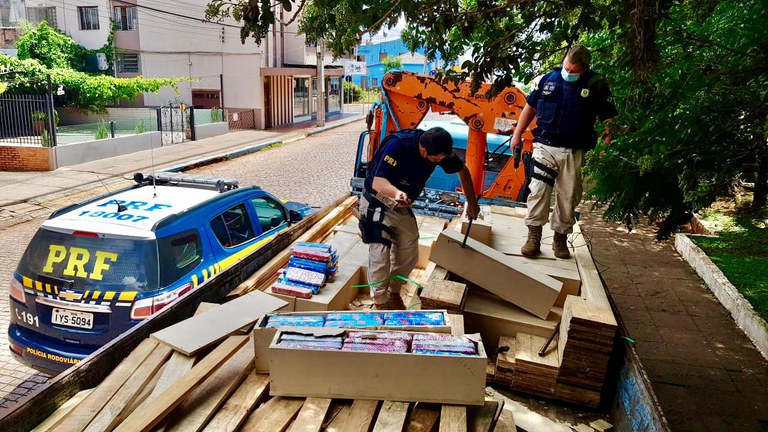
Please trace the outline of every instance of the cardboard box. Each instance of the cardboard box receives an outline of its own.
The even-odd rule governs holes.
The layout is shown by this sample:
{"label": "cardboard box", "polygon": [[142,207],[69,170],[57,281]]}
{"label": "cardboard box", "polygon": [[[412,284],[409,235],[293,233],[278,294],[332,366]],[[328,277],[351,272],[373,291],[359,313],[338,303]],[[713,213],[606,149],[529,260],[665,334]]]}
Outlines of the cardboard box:
{"label": "cardboard box", "polygon": [[333,282],[326,283],[320,290],[318,294],[313,295],[308,299],[298,298],[272,292],[271,286],[265,291],[269,294],[293,304],[293,309],[290,309],[290,304],[288,310],[297,312],[306,311],[320,311],[347,310],[350,302],[356,298],[359,288],[352,287],[353,285],[364,284],[363,273],[359,265],[355,265],[345,262],[340,262]]}
{"label": "cardboard box", "polygon": [[[253,335],[255,355],[255,369],[256,373],[269,373],[269,364],[268,349],[278,329],[265,327],[269,317],[277,314],[268,314],[261,317],[256,323],[253,330]],[[445,325],[439,326],[405,326],[393,327],[383,326],[373,327],[357,330],[381,330],[421,332],[442,333],[451,334],[455,319],[445,310],[429,310],[425,312],[437,312],[443,314]],[[313,315],[326,316],[332,311],[316,311],[314,312],[306,312],[280,313],[280,315]],[[381,311],[333,311],[336,312],[365,313],[381,313]],[[283,329],[295,329],[298,327],[284,327]]]}
{"label": "cardboard box", "polygon": [[[277,332],[269,348],[270,364],[270,394],[274,396],[285,396],[404,401],[465,405],[483,405],[485,396],[486,372],[487,357],[479,335],[466,335],[477,343],[478,356],[451,356],[404,353],[390,353],[343,351],[330,351],[281,347],[277,343],[282,332]],[[308,335],[343,335],[346,330],[306,329],[300,333]]]}

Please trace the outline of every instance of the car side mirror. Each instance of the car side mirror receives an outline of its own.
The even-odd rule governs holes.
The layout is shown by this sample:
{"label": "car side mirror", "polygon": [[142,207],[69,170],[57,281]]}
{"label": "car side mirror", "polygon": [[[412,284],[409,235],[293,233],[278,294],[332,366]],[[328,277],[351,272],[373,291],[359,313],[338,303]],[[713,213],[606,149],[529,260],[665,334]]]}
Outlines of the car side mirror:
{"label": "car side mirror", "polygon": [[291,223],[300,222],[303,218],[299,211],[292,209],[290,210],[289,211],[289,219]]}

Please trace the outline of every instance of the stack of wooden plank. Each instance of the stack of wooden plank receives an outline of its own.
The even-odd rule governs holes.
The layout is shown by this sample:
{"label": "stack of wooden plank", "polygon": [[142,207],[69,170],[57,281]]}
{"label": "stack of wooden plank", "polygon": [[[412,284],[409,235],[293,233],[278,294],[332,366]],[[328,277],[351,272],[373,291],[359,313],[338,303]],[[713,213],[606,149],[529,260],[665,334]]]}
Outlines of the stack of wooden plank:
{"label": "stack of wooden plank", "polygon": [[[233,317],[236,313],[233,307],[203,304],[196,316],[166,329],[145,340],[124,359],[96,388],[83,391],[66,403],[35,430],[90,431],[235,431],[329,431],[398,430],[429,431],[434,429],[460,431],[493,431],[504,403],[488,398],[484,406],[471,407],[389,401],[306,398],[269,397],[269,375],[253,373],[254,352],[252,339],[239,325],[252,319],[232,319],[226,324],[218,320],[224,317]],[[206,330],[198,327],[207,322],[217,323]],[[262,299],[268,295],[260,293],[250,293]]]}
{"label": "stack of wooden plank", "polygon": [[594,406],[599,405],[601,393],[614,343],[616,326],[609,322],[613,316],[611,312],[580,297],[568,296],[564,310],[563,325],[561,339],[563,346],[559,350],[562,359],[556,392],[558,398],[571,402]]}
{"label": "stack of wooden plank", "polygon": [[450,312],[460,314],[464,311],[467,294],[467,285],[462,283],[446,280],[430,280],[424,288],[420,296],[422,309],[446,309]]}
{"label": "stack of wooden plank", "polygon": [[516,340],[514,337],[506,336],[501,336],[498,345],[498,352],[495,364],[495,370],[493,376],[493,382],[504,386],[511,387],[514,385],[515,359],[517,353]]}
{"label": "stack of wooden plank", "polygon": [[518,333],[515,338],[516,352],[514,365],[513,382],[515,389],[531,394],[550,398],[554,395],[559,369],[557,349],[549,349],[544,356],[539,356],[538,352],[547,340],[544,338],[524,333]]}

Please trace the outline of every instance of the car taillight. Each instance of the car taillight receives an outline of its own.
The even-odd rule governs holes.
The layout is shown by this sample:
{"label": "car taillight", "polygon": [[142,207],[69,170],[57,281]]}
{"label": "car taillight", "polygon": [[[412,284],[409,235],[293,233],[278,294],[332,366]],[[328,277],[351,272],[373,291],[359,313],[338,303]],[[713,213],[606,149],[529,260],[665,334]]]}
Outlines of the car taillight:
{"label": "car taillight", "polygon": [[131,312],[131,320],[142,320],[147,318],[159,311],[192,289],[192,283],[188,283],[174,290],[151,297],[138,300],[134,302]]}
{"label": "car taillight", "polygon": [[18,355],[23,355],[24,349],[20,346],[11,341],[9,346],[10,350]]}
{"label": "car taillight", "polygon": [[25,295],[23,285],[18,281],[14,278],[12,278],[10,284],[10,296],[20,302],[25,304]]}

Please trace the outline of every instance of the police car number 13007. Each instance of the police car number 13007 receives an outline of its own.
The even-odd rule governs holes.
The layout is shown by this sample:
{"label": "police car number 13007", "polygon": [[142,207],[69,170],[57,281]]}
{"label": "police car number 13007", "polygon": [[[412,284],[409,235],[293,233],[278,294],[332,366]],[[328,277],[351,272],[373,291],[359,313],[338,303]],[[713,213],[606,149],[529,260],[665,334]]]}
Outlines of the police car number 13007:
{"label": "police car number 13007", "polygon": [[52,317],[52,323],[57,324],[74,327],[84,328],[89,329],[93,328],[93,314],[89,313],[57,308],[53,308]]}

